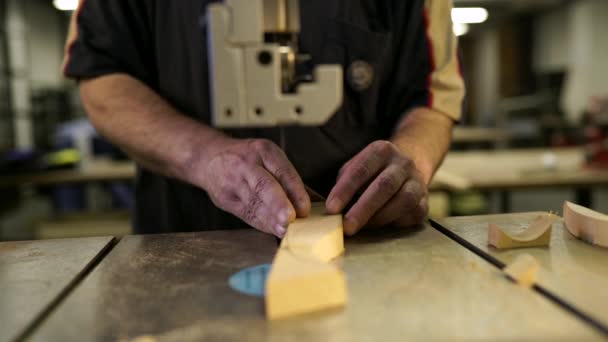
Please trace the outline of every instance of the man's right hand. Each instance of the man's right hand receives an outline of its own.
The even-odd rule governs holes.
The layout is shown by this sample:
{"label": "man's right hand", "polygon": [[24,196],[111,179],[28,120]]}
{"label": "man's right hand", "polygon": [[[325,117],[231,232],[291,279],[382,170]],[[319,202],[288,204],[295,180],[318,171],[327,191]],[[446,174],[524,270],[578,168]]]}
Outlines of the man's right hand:
{"label": "man's right hand", "polygon": [[193,171],[197,173],[194,178],[199,179],[202,186],[207,192],[216,206],[240,218],[247,223],[257,229],[280,237],[284,236],[287,225],[298,217],[306,217],[309,213],[311,204],[303,182],[293,165],[289,161],[283,151],[271,141],[260,139],[236,139],[224,137],[214,140],[208,148],[204,158],[198,162]]}
{"label": "man's right hand", "polygon": [[124,150],[141,165],[152,171],[188,182],[207,191],[216,206],[237,216],[255,228],[282,237],[288,224],[297,217],[307,216],[310,210],[310,200],[300,177],[281,149],[268,140],[240,140],[229,137],[180,113],[143,82],[126,74],[113,74],[80,81],[81,96],[92,122],[101,134]]}

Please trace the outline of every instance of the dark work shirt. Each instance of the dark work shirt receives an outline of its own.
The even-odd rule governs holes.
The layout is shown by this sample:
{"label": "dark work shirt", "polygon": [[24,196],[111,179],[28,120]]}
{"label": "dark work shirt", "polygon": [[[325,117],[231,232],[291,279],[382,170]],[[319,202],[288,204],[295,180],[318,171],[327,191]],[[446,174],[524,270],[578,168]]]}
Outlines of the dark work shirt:
{"label": "dark work shirt", "polygon": [[[287,127],[287,154],[307,185],[326,195],[335,183],[338,168],[372,141],[389,138],[398,121],[412,108],[426,105],[458,121],[464,89],[460,75],[449,15],[450,6],[446,0],[376,0],[300,0],[301,30],[299,40],[299,51],[311,55],[313,64],[340,64],[345,72],[343,105],[324,126],[316,127]],[[64,73],[74,79],[92,78],[113,73],[126,73],[144,82],[183,114],[210,125],[210,97],[206,31],[203,18],[210,1],[176,0],[81,0],[79,9],[75,12],[67,45]],[[214,206],[205,191],[188,184],[139,168],[136,183],[135,230],[140,233],[185,231],[247,227],[240,220]],[[363,61],[372,66],[374,78],[367,89],[359,89],[348,81],[349,66],[356,61]],[[265,138],[278,142],[278,128],[226,130],[231,136]]]}

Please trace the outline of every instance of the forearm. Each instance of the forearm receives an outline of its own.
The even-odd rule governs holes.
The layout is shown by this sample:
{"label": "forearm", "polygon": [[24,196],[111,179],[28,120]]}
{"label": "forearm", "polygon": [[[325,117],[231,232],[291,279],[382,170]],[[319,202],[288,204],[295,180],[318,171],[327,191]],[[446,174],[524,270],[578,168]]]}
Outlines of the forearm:
{"label": "forearm", "polygon": [[450,146],[452,135],[453,121],[445,115],[424,107],[420,107],[413,110],[400,122],[391,140],[400,150],[413,160],[417,168],[423,175],[425,183],[429,185],[434,173],[438,169]]}
{"label": "forearm", "polygon": [[157,172],[201,186],[193,171],[194,165],[210,151],[196,150],[196,146],[209,146],[211,141],[226,138],[222,133],[195,121],[179,113],[169,104],[146,85],[134,78],[124,74],[115,74],[82,81],[80,85],[81,97],[92,123],[103,136],[124,150],[134,159],[145,167]]}

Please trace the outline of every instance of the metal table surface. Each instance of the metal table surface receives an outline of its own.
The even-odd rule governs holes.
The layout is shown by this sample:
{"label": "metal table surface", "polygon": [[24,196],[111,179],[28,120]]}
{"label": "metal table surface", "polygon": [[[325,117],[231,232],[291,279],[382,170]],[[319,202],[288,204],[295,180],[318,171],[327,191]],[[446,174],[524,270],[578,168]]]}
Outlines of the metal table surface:
{"label": "metal table surface", "polygon": [[508,231],[514,232],[523,229],[538,216],[544,213],[538,212],[527,213],[460,217],[456,217],[437,220],[439,224],[474,246],[482,253],[506,265],[521,253],[528,253],[538,259],[542,266],[538,279],[539,285],[602,326],[608,331],[608,249],[591,245],[572,236],[565,227],[562,220],[553,224],[553,229],[549,248],[545,247],[521,248],[516,249],[500,250],[487,245],[488,227],[489,222],[496,223]]}
{"label": "metal table surface", "polygon": [[34,324],[42,318],[73,286],[100,257],[112,241],[112,237],[67,239],[53,240],[13,242],[0,242],[0,340],[5,341],[19,338]]}
{"label": "metal table surface", "polygon": [[271,261],[277,245],[274,238],[252,230],[125,237],[98,266],[30,337],[35,341],[60,340],[168,340],[274,341],[295,340],[326,341],[430,339],[603,339],[598,332],[533,290],[522,288],[509,281],[493,266],[431,227],[427,226],[423,229],[398,231],[387,229],[368,232],[346,241],[346,255],[341,259],[347,278],[350,301],[345,309],[305,316],[288,320],[271,322],[264,320],[263,299],[237,293],[228,287],[228,277],[241,268]]}

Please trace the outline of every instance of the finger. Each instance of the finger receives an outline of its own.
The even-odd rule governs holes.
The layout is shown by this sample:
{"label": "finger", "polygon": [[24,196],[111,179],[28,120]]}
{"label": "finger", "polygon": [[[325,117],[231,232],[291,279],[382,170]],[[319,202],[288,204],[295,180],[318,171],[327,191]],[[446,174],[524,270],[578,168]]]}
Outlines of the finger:
{"label": "finger", "polygon": [[372,227],[381,227],[396,222],[401,219],[406,219],[415,215],[419,209],[420,202],[426,197],[426,190],[424,185],[418,179],[410,178],[405,183],[399,191],[389,200],[387,204],[374,215],[370,220],[367,226]]}
{"label": "finger", "polygon": [[[266,222],[272,223],[276,222],[284,227],[294,220],[296,216],[295,210],[284,191],[275,178],[262,167],[249,165],[242,173],[250,191],[249,195],[243,194],[243,197],[248,196],[247,200],[252,203],[251,205],[257,205],[256,201],[259,199],[268,209],[267,216],[262,218]],[[258,207],[254,207],[256,211],[248,213],[251,215],[259,216]]]}
{"label": "finger", "polygon": [[343,210],[346,205],[350,202],[357,191],[377,175],[388,162],[390,156],[379,153],[372,143],[345,165],[334,187],[327,198],[326,205],[329,213],[338,213]]}
{"label": "finger", "polygon": [[240,218],[248,224],[253,227],[268,234],[272,234],[280,238],[284,236],[286,229],[281,223],[277,215],[269,206],[265,204],[257,194],[251,190],[247,181],[243,178],[238,182],[233,184],[234,193],[229,196],[230,200],[222,208]]}
{"label": "finger", "polygon": [[259,150],[263,165],[274,177],[282,187],[288,198],[291,202],[295,209],[298,217],[303,217],[308,216],[311,206],[310,199],[305,187],[304,183],[293,165],[282,150],[272,142],[268,141],[261,146]]}
{"label": "finger", "polygon": [[391,164],[383,171],[378,176],[370,185],[359,199],[348,212],[345,216],[343,225],[346,235],[353,235],[363,227],[391,198],[400,191],[408,176],[408,170],[396,164]]}
{"label": "finger", "polygon": [[411,227],[422,223],[426,217],[428,213],[428,196],[424,196],[421,200],[416,208],[410,212],[410,215],[405,215],[399,218],[393,223],[396,227],[403,228]]}

